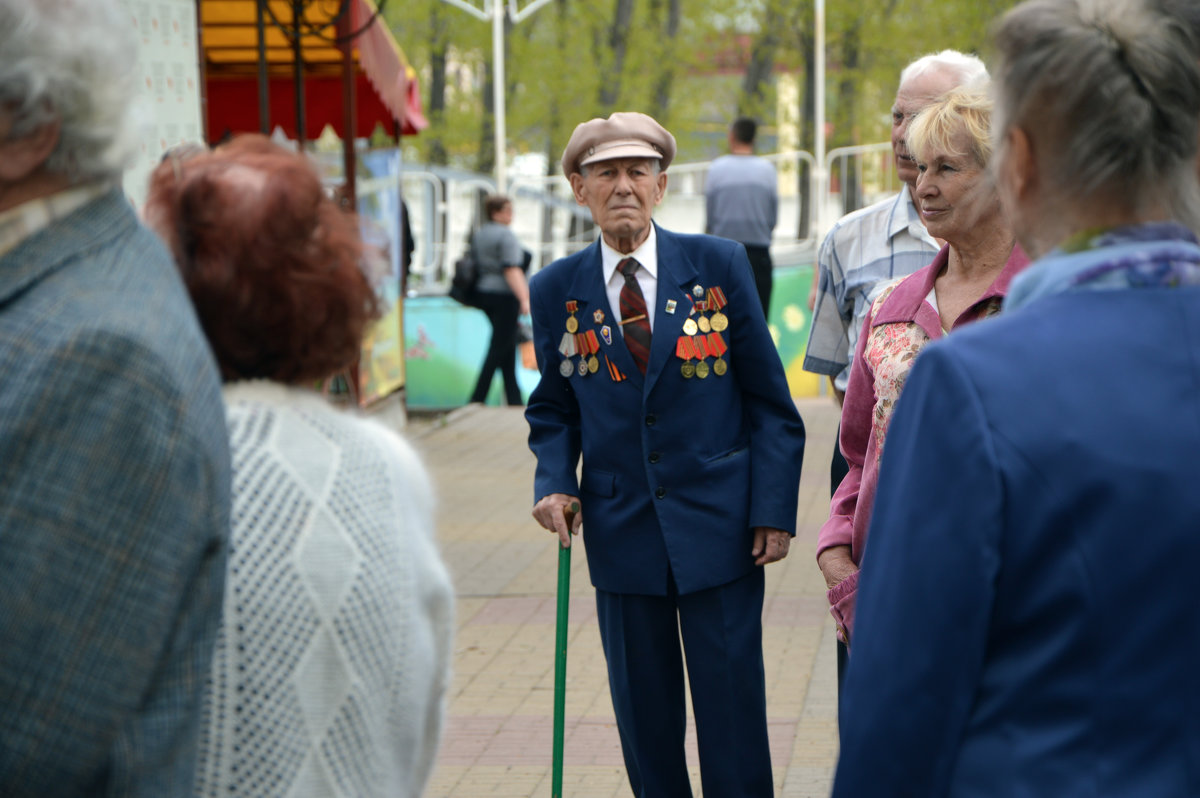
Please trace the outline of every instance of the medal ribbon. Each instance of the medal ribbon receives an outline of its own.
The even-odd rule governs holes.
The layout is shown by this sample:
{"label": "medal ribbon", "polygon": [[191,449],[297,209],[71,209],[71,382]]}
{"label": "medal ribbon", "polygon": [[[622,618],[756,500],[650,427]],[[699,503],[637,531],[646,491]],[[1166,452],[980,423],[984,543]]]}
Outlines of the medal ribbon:
{"label": "medal ribbon", "polygon": [[715,286],[708,290],[708,307],[716,311],[720,310],[728,303],[722,290],[719,286]]}
{"label": "medal ribbon", "polygon": [[696,351],[699,352],[698,359],[703,359],[708,357],[712,354],[708,349],[706,336],[702,335],[698,335],[693,338]]}
{"label": "medal ribbon", "polygon": [[573,300],[566,302],[566,308],[569,313],[574,314],[577,310],[577,301]]}
{"label": "medal ribbon", "polygon": [[688,361],[699,356],[695,349],[691,337],[687,336],[680,336],[677,341],[676,355],[681,359]]}
{"label": "medal ribbon", "polygon": [[559,346],[557,350],[566,357],[571,357],[577,354],[577,350],[576,337],[570,333],[564,333]]}
{"label": "medal ribbon", "polygon": [[588,346],[587,354],[591,355],[599,351],[600,347],[596,334],[594,330],[588,330],[585,336]]}
{"label": "medal ribbon", "polygon": [[721,357],[727,350],[727,346],[723,339],[722,335],[718,332],[713,332],[707,335],[707,340],[710,352],[716,357]]}

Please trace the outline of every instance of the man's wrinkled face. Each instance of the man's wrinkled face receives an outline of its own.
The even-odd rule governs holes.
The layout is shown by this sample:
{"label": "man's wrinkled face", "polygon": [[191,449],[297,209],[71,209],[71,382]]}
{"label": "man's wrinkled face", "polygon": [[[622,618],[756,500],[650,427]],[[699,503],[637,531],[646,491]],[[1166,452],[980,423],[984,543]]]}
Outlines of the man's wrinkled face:
{"label": "man's wrinkled face", "polygon": [[938,68],[910,79],[899,87],[892,110],[891,140],[898,178],[910,187],[915,185],[918,175],[916,163],[908,151],[905,140],[910,122],[915,115],[944,94],[957,86],[958,82],[953,74]]}
{"label": "man's wrinkled face", "polygon": [[585,166],[586,176],[576,173],[570,176],[577,203],[589,207],[594,221],[607,239],[641,241],[648,232],[653,209],[663,198],[667,182],[667,174],[656,170],[656,163],[653,159],[631,158],[601,161]]}

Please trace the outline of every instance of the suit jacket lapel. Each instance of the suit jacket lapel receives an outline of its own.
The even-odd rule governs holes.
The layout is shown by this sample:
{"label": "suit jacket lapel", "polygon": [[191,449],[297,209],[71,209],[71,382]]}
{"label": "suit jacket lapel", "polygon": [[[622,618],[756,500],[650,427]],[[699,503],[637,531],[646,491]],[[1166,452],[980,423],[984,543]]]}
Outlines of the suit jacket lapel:
{"label": "suit jacket lapel", "polygon": [[[647,369],[645,390],[648,394],[665,368],[674,359],[678,338],[683,334],[682,328],[692,309],[692,287],[698,284],[698,272],[673,234],[657,227],[656,231],[658,243],[658,279],[655,316],[651,345],[651,354]],[[669,300],[675,301],[675,311],[668,314],[666,307]]]}
{"label": "suit jacket lapel", "polygon": [[[598,240],[583,254],[566,298],[578,301],[577,317],[580,332],[594,331],[601,350],[596,354],[601,360],[601,371],[593,376],[597,379],[609,379],[603,361],[605,356],[639,389],[643,387],[644,378],[629,352],[619,328],[620,317],[610,307],[604,282],[600,245]],[[602,328],[607,325],[610,329],[610,344],[602,337]],[[596,324],[594,316],[597,309],[603,311],[603,321]]]}

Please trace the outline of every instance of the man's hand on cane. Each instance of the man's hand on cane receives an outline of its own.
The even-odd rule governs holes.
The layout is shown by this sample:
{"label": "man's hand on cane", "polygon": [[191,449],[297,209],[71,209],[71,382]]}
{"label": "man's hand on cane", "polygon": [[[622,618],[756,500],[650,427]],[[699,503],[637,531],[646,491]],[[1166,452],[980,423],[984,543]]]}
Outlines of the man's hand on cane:
{"label": "man's hand on cane", "polygon": [[582,524],[582,515],[580,511],[580,502],[578,498],[555,492],[544,497],[537,502],[532,512],[533,517],[545,529],[557,533],[563,548],[569,548],[571,544],[570,537],[574,534],[578,534]]}

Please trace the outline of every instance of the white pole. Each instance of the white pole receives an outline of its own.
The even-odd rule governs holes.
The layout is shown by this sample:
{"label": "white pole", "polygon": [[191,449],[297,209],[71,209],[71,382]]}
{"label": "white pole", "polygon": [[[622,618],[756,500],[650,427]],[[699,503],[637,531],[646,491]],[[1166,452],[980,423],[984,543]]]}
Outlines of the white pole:
{"label": "white pole", "polygon": [[493,96],[495,139],[496,177],[498,193],[504,193],[506,189],[506,140],[505,61],[503,32],[505,8],[502,0],[491,0],[493,15]]}
{"label": "white pole", "polygon": [[814,143],[816,167],[815,181],[816,223],[818,240],[822,239],[826,230],[825,213],[828,176],[826,164],[825,116],[825,0],[815,0],[814,95],[815,119]]}

